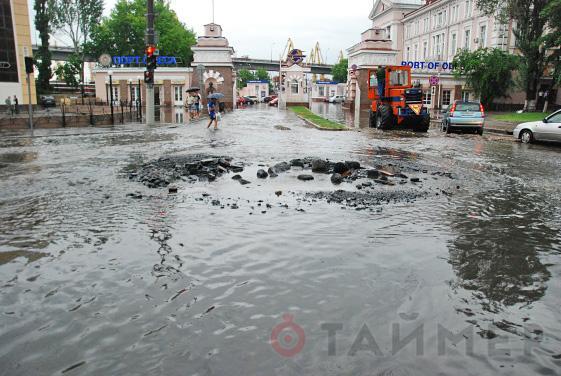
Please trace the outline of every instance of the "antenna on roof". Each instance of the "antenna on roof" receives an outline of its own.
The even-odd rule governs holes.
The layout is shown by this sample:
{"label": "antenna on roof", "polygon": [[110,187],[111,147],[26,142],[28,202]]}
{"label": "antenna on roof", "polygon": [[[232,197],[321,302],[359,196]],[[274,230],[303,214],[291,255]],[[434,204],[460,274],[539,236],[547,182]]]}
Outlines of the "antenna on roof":
{"label": "antenna on roof", "polygon": [[212,23],[215,23],[215,5],[214,0],[210,0],[212,1]]}

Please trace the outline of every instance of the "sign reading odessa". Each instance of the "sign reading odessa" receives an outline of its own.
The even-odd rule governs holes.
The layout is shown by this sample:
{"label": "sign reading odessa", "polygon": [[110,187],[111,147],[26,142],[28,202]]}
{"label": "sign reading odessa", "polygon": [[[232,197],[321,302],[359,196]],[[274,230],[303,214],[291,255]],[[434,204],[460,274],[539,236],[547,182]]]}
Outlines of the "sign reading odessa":
{"label": "sign reading odessa", "polygon": [[[113,56],[112,58],[113,64],[118,65],[144,64],[146,64],[146,56]],[[170,65],[176,65],[177,61],[176,57],[172,56],[157,56],[157,65],[161,66]]]}
{"label": "sign reading odessa", "polygon": [[402,61],[400,66],[408,66],[414,69],[437,69],[450,70],[454,69],[452,63],[448,62],[441,62],[435,61],[435,62],[413,61]]}

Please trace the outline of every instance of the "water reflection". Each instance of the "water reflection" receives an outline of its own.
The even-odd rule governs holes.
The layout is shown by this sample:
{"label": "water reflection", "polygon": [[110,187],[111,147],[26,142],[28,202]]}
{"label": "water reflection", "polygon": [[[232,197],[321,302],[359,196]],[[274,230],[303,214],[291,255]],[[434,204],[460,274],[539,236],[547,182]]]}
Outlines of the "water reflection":
{"label": "water reflection", "polygon": [[473,297],[480,302],[483,309],[490,312],[497,312],[507,306],[518,304],[529,304],[542,298],[547,290],[546,282],[551,278],[551,274],[540,258],[540,252],[559,251],[558,230],[552,226],[554,215],[545,198],[537,194],[522,191],[521,187],[512,184],[504,190],[482,192],[470,197],[462,202],[450,214],[452,230],[457,234],[455,239],[448,245],[450,257],[449,261],[457,277],[451,284],[454,289],[462,288],[473,292]]}

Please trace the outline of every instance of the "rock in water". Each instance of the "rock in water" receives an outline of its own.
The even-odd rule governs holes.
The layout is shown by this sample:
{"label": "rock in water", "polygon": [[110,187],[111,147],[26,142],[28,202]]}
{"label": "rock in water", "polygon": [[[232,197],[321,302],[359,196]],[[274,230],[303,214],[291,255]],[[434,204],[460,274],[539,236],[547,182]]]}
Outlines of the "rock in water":
{"label": "rock in water", "polygon": [[327,173],[329,169],[329,164],[327,161],[320,159],[316,159],[312,161],[312,172],[321,173]]}
{"label": "rock in water", "polygon": [[345,163],[341,162],[336,162],[333,168],[333,172],[339,174],[341,174],[349,170],[349,169]]}
{"label": "rock in water", "polygon": [[334,184],[338,184],[342,183],[343,179],[342,175],[338,173],[334,173],[331,177],[331,182]]}
{"label": "rock in water", "polygon": [[303,167],[304,167],[304,161],[301,159],[292,159],[290,163],[292,166]]}
{"label": "rock in water", "polygon": [[311,175],[305,174],[301,174],[300,176],[299,174],[297,178],[300,180],[305,181],[315,180],[313,179],[315,178]]}
{"label": "rock in water", "polygon": [[367,177],[372,179],[376,179],[379,178],[380,174],[378,170],[368,170],[367,173]]}
{"label": "rock in water", "polygon": [[243,179],[239,179],[240,184],[245,185],[250,184],[250,181],[246,180],[242,178]]}
{"label": "rock in water", "polygon": [[237,174],[233,176],[232,177],[233,180],[238,180],[242,179],[241,175]]}
{"label": "rock in water", "polygon": [[353,170],[360,169],[360,163],[356,161],[345,161],[345,163],[348,168],[349,169]]}
{"label": "rock in water", "polygon": [[291,166],[286,162],[280,162],[273,166],[273,171],[276,173],[284,172],[290,170]]}
{"label": "rock in water", "polygon": [[264,179],[268,177],[268,173],[264,170],[263,169],[259,169],[257,172],[257,177],[263,179]]}

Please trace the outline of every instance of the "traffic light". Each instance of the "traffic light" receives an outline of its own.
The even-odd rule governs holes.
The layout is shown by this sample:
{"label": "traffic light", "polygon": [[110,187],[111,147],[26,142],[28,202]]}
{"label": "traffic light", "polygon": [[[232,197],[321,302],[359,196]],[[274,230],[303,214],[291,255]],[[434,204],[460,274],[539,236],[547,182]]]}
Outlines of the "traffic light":
{"label": "traffic light", "polygon": [[34,72],[34,61],[32,57],[26,57],[24,58],[25,64],[25,69],[27,74],[30,74]]}
{"label": "traffic light", "polygon": [[149,70],[148,70],[144,72],[144,82],[148,84],[153,84],[154,82],[154,72]]}
{"label": "traffic light", "polygon": [[151,45],[150,45],[148,46],[147,46],[145,51],[146,55],[146,62],[147,68],[150,72],[151,71],[155,70],[157,67],[157,59],[158,51],[155,46]]}

